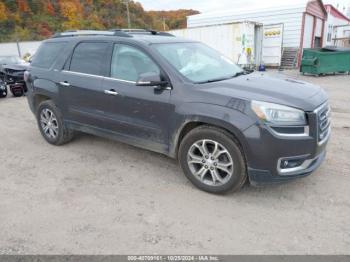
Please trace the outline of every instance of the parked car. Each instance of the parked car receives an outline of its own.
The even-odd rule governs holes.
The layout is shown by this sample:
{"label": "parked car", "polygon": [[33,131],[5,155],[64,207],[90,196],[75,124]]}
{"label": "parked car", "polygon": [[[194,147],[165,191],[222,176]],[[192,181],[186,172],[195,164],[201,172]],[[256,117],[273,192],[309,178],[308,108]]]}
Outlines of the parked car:
{"label": "parked car", "polygon": [[0,78],[0,98],[3,98],[7,96],[7,87],[5,83],[6,82],[3,82]]}
{"label": "parked car", "polygon": [[18,57],[14,56],[4,56],[0,57],[0,77],[5,83],[9,88],[12,94],[16,97],[23,96],[24,94],[27,90],[24,80],[24,73],[26,69],[27,69],[29,64],[25,62]]}
{"label": "parked car", "polygon": [[325,158],[327,141],[330,135],[329,104],[325,91],[319,87],[302,81],[290,79],[276,79],[258,72],[247,75],[242,69],[219,53],[201,43],[148,31],[79,31],[61,33],[43,42],[25,76],[28,89],[27,96],[30,108],[37,118],[39,131],[49,144],[60,145],[70,142],[76,130],[121,141],[136,146],[161,153],[178,160],[184,173],[195,186],[210,193],[222,193],[240,189],[247,180],[254,185],[287,181],[308,175],[317,169]]}

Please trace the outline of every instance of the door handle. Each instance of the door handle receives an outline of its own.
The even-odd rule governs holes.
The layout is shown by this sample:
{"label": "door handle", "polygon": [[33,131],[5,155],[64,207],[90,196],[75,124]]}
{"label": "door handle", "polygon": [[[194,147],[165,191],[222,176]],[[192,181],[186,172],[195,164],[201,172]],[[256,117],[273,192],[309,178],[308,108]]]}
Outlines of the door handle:
{"label": "door handle", "polygon": [[118,94],[118,92],[117,92],[113,89],[109,90],[104,90],[104,93],[108,95],[110,95],[117,96]]}
{"label": "door handle", "polygon": [[59,82],[60,85],[68,87],[71,86],[69,85],[71,84],[66,81],[62,82]]}

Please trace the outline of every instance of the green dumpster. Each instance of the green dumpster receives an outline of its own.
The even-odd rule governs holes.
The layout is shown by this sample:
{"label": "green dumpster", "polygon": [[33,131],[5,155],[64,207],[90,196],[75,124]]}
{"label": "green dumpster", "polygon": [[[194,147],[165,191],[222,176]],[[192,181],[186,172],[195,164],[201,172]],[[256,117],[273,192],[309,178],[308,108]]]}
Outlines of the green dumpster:
{"label": "green dumpster", "polygon": [[350,72],[350,48],[322,48],[318,49],[303,49],[303,55],[300,70],[303,74],[306,73],[318,75],[322,74],[331,73],[338,73]]}

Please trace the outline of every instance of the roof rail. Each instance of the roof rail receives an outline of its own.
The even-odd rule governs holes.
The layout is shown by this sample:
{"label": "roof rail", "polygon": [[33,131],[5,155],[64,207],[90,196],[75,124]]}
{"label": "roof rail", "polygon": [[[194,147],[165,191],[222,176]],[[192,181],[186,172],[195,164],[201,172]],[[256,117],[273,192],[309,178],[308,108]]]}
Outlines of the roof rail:
{"label": "roof rail", "polygon": [[174,37],[175,36],[171,34],[166,32],[161,32],[149,29],[113,29],[110,31],[119,32],[123,32],[131,34],[148,34],[162,36],[170,36]]}
{"label": "roof rail", "polygon": [[129,37],[133,37],[131,35],[121,31],[110,30],[110,31],[90,30],[68,30],[68,31],[57,33],[54,34],[52,38],[68,37],[79,36],[94,36],[92,35],[111,36]]}
{"label": "roof rail", "polygon": [[107,31],[95,30],[69,30],[64,32],[56,33],[51,37],[54,38],[68,37],[81,36],[95,36],[99,35],[104,36],[111,36],[128,37],[132,37],[133,34],[148,34],[162,36],[170,36],[174,37],[175,36],[171,34],[166,32],[159,32],[154,30],[142,29],[112,29]]}

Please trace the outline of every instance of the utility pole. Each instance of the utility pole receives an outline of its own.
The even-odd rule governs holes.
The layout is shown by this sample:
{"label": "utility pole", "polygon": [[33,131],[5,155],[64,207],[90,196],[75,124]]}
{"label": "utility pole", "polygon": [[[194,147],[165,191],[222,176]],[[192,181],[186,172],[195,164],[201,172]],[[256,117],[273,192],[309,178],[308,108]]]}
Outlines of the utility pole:
{"label": "utility pole", "polygon": [[19,41],[17,30],[15,32],[16,43],[19,57],[22,57],[20,46]]}
{"label": "utility pole", "polygon": [[166,31],[166,24],[164,16],[163,19],[163,31]]}
{"label": "utility pole", "polygon": [[132,28],[131,27],[130,15],[129,8],[129,0],[123,0],[123,2],[126,6],[127,12],[128,29]]}

